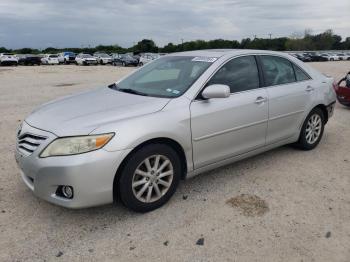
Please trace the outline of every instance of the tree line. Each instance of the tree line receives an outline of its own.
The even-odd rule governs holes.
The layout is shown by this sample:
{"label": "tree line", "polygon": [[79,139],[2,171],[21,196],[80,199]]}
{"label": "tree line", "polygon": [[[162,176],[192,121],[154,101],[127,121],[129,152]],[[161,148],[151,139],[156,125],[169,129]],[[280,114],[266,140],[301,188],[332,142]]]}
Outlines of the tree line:
{"label": "tree line", "polygon": [[350,50],[350,37],[347,37],[343,40],[341,36],[334,34],[331,29],[319,34],[314,34],[309,30],[305,30],[303,35],[294,34],[290,37],[268,38],[245,38],[240,41],[234,40],[230,40],[218,39],[206,41],[202,40],[189,41],[178,44],[169,43],[162,47],[158,47],[154,41],[150,39],[143,39],[133,46],[128,48],[124,48],[118,45],[99,45],[95,47],[67,48],[59,48],[49,47],[43,50],[28,48],[17,49],[13,50],[0,47],[0,53],[9,52],[20,54],[56,53],[57,53],[67,50],[77,53],[85,52],[86,53],[103,52],[110,53],[124,53],[128,52],[141,53],[139,52],[167,53],[205,49],[220,49],[224,48],[237,49],[256,49],[282,51],[306,51],[311,50],[315,51],[320,50]]}

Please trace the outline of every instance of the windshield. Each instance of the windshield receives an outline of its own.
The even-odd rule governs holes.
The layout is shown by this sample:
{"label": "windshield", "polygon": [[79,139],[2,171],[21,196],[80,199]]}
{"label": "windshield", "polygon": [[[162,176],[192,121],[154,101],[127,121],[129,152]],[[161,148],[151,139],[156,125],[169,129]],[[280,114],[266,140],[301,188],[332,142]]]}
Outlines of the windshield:
{"label": "windshield", "polygon": [[126,54],[123,54],[122,53],[121,58],[133,59],[130,55]]}
{"label": "windshield", "polygon": [[82,54],[81,57],[84,58],[90,58],[93,57],[89,54]]}
{"label": "windshield", "polygon": [[115,89],[122,91],[126,91],[130,93],[160,97],[169,97],[169,98],[181,96],[216,59],[212,59],[184,56],[170,56],[160,58],[151,63],[148,64],[118,83]]}
{"label": "windshield", "polygon": [[49,55],[50,58],[57,58],[59,56],[55,55]]}
{"label": "windshield", "polygon": [[99,54],[98,56],[102,57],[109,58],[110,56],[106,54]]}

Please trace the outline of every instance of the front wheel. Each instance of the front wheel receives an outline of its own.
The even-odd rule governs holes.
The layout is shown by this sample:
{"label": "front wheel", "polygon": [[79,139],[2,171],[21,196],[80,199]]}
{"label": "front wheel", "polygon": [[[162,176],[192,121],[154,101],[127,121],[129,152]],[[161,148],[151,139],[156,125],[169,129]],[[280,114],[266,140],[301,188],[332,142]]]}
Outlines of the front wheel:
{"label": "front wheel", "polygon": [[147,212],[158,208],[167,202],[175,192],[181,177],[181,164],[180,159],[175,150],[168,146],[163,144],[151,144],[143,147],[130,156],[122,172],[118,185],[119,195],[122,202],[126,207],[138,212]]}
{"label": "front wheel", "polygon": [[301,130],[299,139],[297,143],[298,147],[304,150],[311,150],[315,148],[319,143],[323,135],[324,129],[324,115],[321,109],[319,108],[314,108],[309,114],[305,120]]}

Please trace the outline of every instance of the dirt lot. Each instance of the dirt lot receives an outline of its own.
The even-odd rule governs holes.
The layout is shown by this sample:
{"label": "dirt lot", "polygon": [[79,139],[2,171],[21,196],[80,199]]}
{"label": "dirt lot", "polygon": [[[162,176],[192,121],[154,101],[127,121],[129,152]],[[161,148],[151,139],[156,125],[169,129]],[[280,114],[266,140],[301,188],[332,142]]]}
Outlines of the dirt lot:
{"label": "dirt lot", "polygon": [[[290,147],[284,147],[196,177],[182,183],[171,201],[161,209],[145,214],[138,214],[128,211],[119,204],[81,210],[70,210],[49,204],[35,197],[21,180],[14,158],[15,131],[19,122],[37,106],[49,100],[79,91],[108,85],[132,69],[107,66],[88,67],[66,66],[43,66],[34,67],[0,68],[0,257],[0,261],[182,261],[350,261],[350,109],[337,105],[335,115],[326,126],[324,137],[319,146],[311,152],[299,151]],[[320,71],[338,78],[350,70],[350,62],[311,63]]]}

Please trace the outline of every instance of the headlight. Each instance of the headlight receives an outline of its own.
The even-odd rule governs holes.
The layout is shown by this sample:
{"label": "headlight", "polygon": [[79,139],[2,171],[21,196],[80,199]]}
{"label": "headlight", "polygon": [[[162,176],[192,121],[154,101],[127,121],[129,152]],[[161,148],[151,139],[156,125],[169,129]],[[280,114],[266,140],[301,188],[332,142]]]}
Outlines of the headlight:
{"label": "headlight", "polygon": [[41,154],[40,157],[61,156],[79,154],[88,152],[96,150],[101,148],[107,144],[111,139],[114,135],[114,133],[108,133],[110,134],[93,135],[74,137],[67,137],[59,138],[55,140],[46,147]]}

